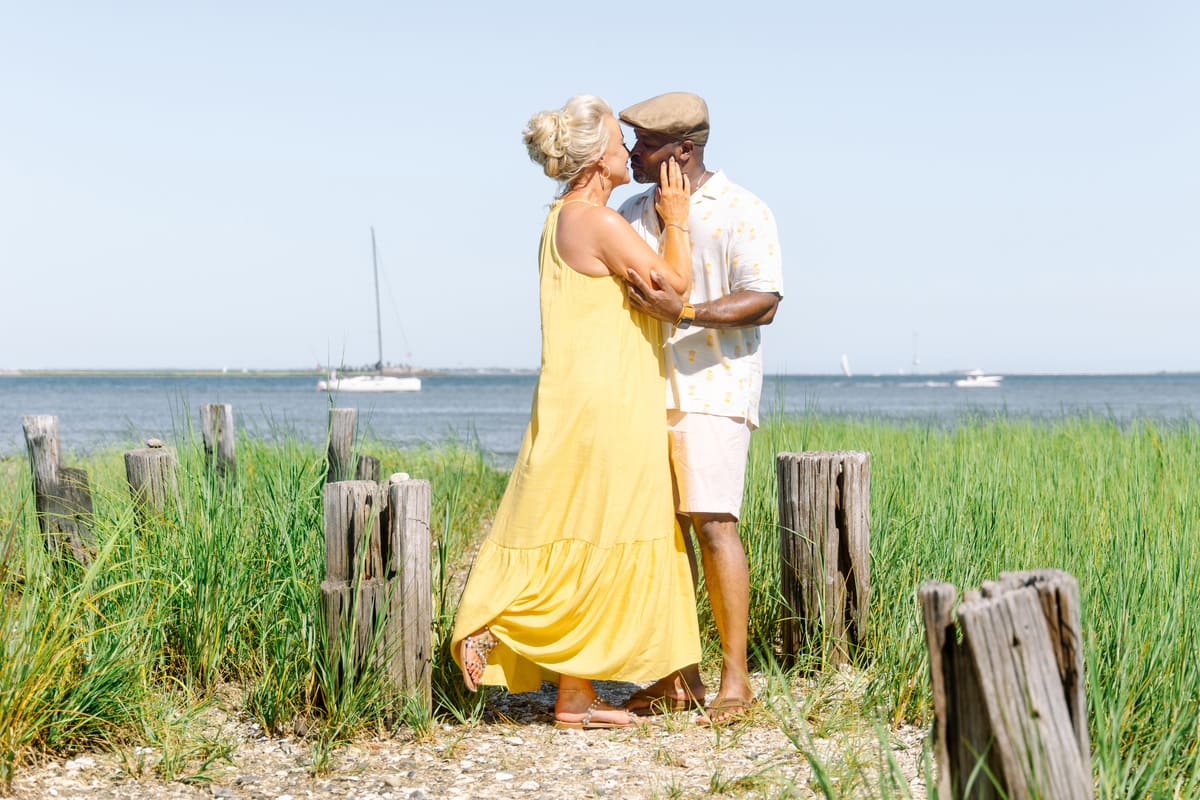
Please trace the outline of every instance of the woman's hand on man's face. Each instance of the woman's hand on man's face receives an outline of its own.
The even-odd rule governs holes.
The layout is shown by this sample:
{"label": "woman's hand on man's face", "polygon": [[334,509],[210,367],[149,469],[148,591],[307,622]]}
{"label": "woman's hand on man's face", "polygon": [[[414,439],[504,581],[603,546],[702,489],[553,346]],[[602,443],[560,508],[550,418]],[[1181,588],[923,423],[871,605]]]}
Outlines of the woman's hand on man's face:
{"label": "woman's hand on man's face", "polygon": [[660,164],[660,184],[656,194],[656,209],[666,225],[672,224],[686,227],[690,205],[690,182],[675,159],[672,157]]}

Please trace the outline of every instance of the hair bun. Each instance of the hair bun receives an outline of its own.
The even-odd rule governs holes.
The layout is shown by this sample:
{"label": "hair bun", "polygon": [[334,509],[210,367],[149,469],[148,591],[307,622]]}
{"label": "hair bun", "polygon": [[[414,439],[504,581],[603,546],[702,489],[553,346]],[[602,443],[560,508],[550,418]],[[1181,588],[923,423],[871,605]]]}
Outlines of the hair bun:
{"label": "hair bun", "polygon": [[611,109],[602,99],[589,95],[579,95],[570,99],[562,109],[537,112],[528,122],[523,136],[530,159],[540,165],[547,176],[568,183],[578,176],[586,166],[594,162],[607,145],[607,134],[603,125],[604,118],[611,115]]}

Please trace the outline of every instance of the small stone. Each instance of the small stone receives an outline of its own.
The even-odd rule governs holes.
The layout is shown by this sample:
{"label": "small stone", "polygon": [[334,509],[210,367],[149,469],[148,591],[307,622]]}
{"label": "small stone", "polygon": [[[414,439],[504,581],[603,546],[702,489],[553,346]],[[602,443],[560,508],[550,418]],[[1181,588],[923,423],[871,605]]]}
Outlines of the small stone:
{"label": "small stone", "polygon": [[67,770],[77,770],[90,769],[96,765],[95,760],[88,756],[81,756],[65,763],[64,766]]}
{"label": "small stone", "polygon": [[505,737],[504,741],[508,744],[514,746],[520,746],[525,744],[524,739],[518,736],[508,736],[510,737]]}
{"label": "small stone", "polygon": [[537,781],[529,780],[519,785],[519,789],[523,791],[536,791],[540,789],[540,785]]}
{"label": "small stone", "polygon": [[232,798],[236,797],[236,793],[231,789],[227,787],[213,786],[209,788],[211,793],[214,797],[221,798]]}
{"label": "small stone", "polygon": [[387,775],[382,778],[382,782],[386,785],[392,788],[399,788],[405,783],[405,779],[398,775]]}
{"label": "small stone", "polygon": [[493,778],[497,781],[510,781],[514,779],[514,775],[511,773],[501,771],[503,772],[497,772]]}
{"label": "small stone", "polygon": [[421,789],[415,789],[408,794],[406,800],[429,800],[429,796]]}
{"label": "small stone", "polygon": [[155,438],[151,438],[146,441],[146,446],[150,448],[161,448],[164,446],[164,442],[160,439]]}

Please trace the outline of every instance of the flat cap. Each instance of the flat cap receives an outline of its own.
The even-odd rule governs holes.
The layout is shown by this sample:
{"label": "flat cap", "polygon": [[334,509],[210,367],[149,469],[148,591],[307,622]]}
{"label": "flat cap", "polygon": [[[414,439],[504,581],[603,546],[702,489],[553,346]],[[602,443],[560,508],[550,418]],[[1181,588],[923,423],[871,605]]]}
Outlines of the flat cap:
{"label": "flat cap", "polygon": [[653,97],[622,110],[619,115],[619,119],[632,127],[682,140],[690,140],[699,145],[706,144],[709,133],[709,121],[707,104],[700,96],[686,92],[671,92]]}

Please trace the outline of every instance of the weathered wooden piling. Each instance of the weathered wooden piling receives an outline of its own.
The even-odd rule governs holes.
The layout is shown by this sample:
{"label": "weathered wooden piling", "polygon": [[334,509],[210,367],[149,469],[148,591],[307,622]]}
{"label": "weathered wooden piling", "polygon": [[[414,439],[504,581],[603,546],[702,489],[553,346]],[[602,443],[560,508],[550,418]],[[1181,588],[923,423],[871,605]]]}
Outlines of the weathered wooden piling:
{"label": "weathered wooden piling", "polygon": [[802,649],[820,643],[822,657],[832,664],[846,663],[866,629],[870,584],[869,545],[870,453],[855,451],[822,452],[781,453],[777,455],[781,587],[783,606],[781,625],[784,662],[791,663]]}
{"label": "weathered wooden piling", "polygon": [[50,415],[29,415],[23,417],[23,428],[34,482],[35,504],[40,530],[44,533],[49,533],[48,507],[57,492],[60,455],[60,447],[58,435],[58,417]]}
{"label": "weathered wooden piling", "polygon": [[169,503],[179,504],[179,497],[176,473],[177,461],[175,450],[165,446],[161,440],[149,439],[145,448],[129,451],[124,454],[127,480],[135,503],[143,513],[150,511],[161,514],[167,509]]}
{"label": "weathered wooden piling", "polygon": [[953,584],[927,583],[918,592],[926,631],[935,714],[934,748],[938,769],[938,796],[976,800],[1052,798],[1074,800],[1094,797],[1087,724],[1078,582],[1066,572],[1048,570],[1002,573],[999,581],[984,583],[979,591],[965,592],[963,602],[954,609],[957,593]]}
{"label": "weathered wooden piling", "polygon": [[58,548],[66,550],[74,560],[81,564],[90,564],[95,552],[94,538],[92,532],[94,525],[94,509],[87,471],[81,468],[60,466],[58,472],[58,495],[51,507],[51,517],[55,520],[58,531]]}
{"label": "weathered wooden piling", "polygon": [[23,427],[33,476],[35,503],[39,529],[44,534],[47,550],[54,554],[68,553],[81,564],[90,563],[95,548],[91,530],[93,526],[93,507],[86,470],[62,466],[58,433],[58,417],[51,415],[30,415],[23,418]]}
{"label": "weathered wooden piling", "polygon": [[359,480],[380,481],[381,465],[378,458],[368,455],[360,455],[358,459],[355,474],[355,479]]}
{"label": "weathered wooden piling", "polygon": [[232,404],[203,404],[200,409],[202,433],[207,465],[222,477],[229,477],[236,474],[235,439]]}
{"label": "weathered wooden piling", "polygon": [[326,482],[346,481],[351,479],[352,475],[351,457],[354,441],[357,411],[352,408],[331,408],[329,414],[329,437]]}
{"label": "weathered wooden piling", "polygon": [[432,656],[432,595],[431,485],[429,481],[410,479],[406,473],[391,475],[388,484],[388,520],[385,550],[385,566],[391,588],[391,623],[388,634],[397,644],[393,651],[389,671],[397,687],[405,694],[421,699],[426,709],[432,710],[431,660]]}
{"label": "weathered wooden piling", "polygon": [[376,481],[344,481],[327,483],[324,492],[326,548],[326,573],[320,588],[328,641],[328,664],[345,683],[369,668],[382,670],[396,693],[421,698],[427,708],[432,708],[430,672],[432,611],[429,532],[429,482],[406,479],[390,481],[386,495]]}

